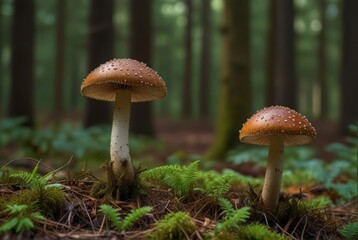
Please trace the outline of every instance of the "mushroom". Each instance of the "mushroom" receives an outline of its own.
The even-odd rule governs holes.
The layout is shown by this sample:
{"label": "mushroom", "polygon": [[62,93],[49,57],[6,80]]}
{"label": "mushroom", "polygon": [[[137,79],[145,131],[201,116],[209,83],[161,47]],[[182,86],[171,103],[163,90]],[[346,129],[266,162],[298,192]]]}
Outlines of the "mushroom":
{"label": "mushroom", "polygon": [[167,91],[166,86],[161,77],[153,70],[143,63],[130,59],[113,59],[101,65],[92,71],[83,81],[81,87],[81,91],[82,95],[99,100],[115,102],[112,127],[110,149],[110,157],[115,176],[119,178],[121,182],[128,184],[132,183],[134,179],[134,172],[128,146],[129,125],[131,106],[131,102],[141,102],[165,98]]}
{"label": "mushroom", "polygon": [[300,145],[312,142],[316,136],[316,131],[309,121],[303,116],[297,112],[289,108],[280,106],[271,106],[258,111],[245,123],[240,131],[240,139],[242,142],[260,145],[269,145],[269,150],[268,159],[262,194],[262,199],[265,206],[271,210],[275,210],[277,207],[280,191],[283,168],[284,154],[284,145]]}

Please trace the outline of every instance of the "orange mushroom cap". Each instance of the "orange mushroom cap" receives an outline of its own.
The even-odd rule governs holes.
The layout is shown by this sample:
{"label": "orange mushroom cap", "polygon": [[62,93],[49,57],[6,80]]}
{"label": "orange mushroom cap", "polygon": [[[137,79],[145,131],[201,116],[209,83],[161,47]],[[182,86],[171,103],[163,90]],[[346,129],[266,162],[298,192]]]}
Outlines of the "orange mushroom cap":
{"label": "orange mushroom cap", "polygon": [[117,89],[127,89],[132,91],[131,100],[133,102],[141,102],[164,98],[167,93],[166,85],[160,76],[152,69],[143,63],[132,59],[113,59],[101,65],[92,71],[83,81],[81,87],[81,93],[85,96],[99,100],[110,101],[115,101],[115,94]]}
{"label": "orange mushroom cap", "polygon": [[300,145],[312,142],[316,137],[316,130],[306,118],[297,112],[287,107],[277,106],[271,106],[258,111],[245,123],[240,131],[240,139],[242,142],[260,145],[270,145],[270,137],[274,135],[280,135],[284,136],[284,145]]}

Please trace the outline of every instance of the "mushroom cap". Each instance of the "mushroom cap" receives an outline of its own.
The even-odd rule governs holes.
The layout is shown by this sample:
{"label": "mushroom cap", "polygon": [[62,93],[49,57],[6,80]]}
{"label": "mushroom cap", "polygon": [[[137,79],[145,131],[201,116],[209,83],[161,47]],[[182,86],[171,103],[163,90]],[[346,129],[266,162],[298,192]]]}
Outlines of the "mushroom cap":
{"label": "mushroom cap", "polygon": [[165,97],[167,93],[166,85],[160,76],[153,70],[144,63],[131,59],[113,59],[101,65],[92,71],[83,81],[81,87],[81,91],[82,95],[99,100],[110,101],[115,101],[116,90],[121,89],[127,89],[132,91],[131,100],[133,102],[138,102],[149,101],[157,99],[161,99]]}
{"label": "mushroom cap", "polygon": [[258,111],[245,123],[240,131],[240,139],[242,142],[260,145],[270,145],[270,137],[274,135],[279,135],[284,136],[284,145],[300,145],[312,142],[316,136],[316,130],[306,118],[297,112],[287,107],[277,106],[271,106]]}

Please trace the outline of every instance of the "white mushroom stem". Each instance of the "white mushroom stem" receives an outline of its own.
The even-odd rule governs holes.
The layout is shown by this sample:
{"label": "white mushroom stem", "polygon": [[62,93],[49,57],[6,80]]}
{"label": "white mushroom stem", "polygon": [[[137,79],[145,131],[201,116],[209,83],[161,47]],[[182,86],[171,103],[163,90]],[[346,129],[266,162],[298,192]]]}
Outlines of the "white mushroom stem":
{"label": "white mushroom stem", "polygon": [[121,89],[116,91],[115,103],[112,128],[110,150],[110,154],[114,172],[121,180],[128,183],[133,181],[134,177],[134,172],[129,151],[128,141],[129,131],[129,126],[131,106],[131,90],[126,90]]}
{"label": "white mushroom stem", "polygon": [[263,202],[265,206],[269,209],[276,210],[279,198],[281,185],[282,174],[283,170],[284,152],[284,136],[272,136],[270,140],[268,159],[263,189],[262,196]]}

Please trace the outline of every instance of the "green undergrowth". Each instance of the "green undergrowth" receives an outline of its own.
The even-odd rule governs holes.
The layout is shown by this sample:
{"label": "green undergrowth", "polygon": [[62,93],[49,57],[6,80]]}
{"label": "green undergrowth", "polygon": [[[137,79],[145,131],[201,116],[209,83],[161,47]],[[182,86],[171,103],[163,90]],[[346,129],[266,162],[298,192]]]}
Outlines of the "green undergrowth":
{"label": "green undergrowth", "polygon": [[100,208],[99,212],[105,214],[113,227],[118,231],[121,232],[127,230],[133,226],[138,220],[146,214],[152,211],[152,207],[143,207],[132,210],[126,217],[122,219],[119,214],[111,205],[103,204],[100,207]]}
{"label": "green undergrowth", "polygon": [[9,232],[15,230],[17,234],[18,233],[26,231],[30,231],[34,229],[35,225],[34,224],[35,221],[45,220],[45,217],[39,212],[33,212],[30,210],[28,205],[9,204],[8,203],[3,211],[3,214],[7,216],[6,218],[8,218],[4,222],[0,227],[0,232]]}
{"label": "green undergrowth", "polygon": [[160,186],[166,188],[170,188],[174,193],[177,198],[184,201],[196,193],[201,193],[215,200],[218,200],[224,197],[232,187],[237,187],[244,186],[250,183],[256,185],[262,184],[262,180],[260,180],[245,176],[230,170],[225,171],[221,174],[214,171],[199,171],[199,161],[196,161],[186,166],[174,165],[167,165],[154,168],[141,173],[139,177],[143,185],[152,186]]}
{"label": "green undergrowth", "polygon": [[357,220],[354,222],[352,222],[346,225],[342,228],[341,227],[340,232],[344,238],[344,239],[351,240],[358,239],[358,222]]}
{"label": "green undergrowth", "polygon": [[[193,203],[200,203],[205,212],[201,217],[213,217],[204,214],[216,212],[218,215],[216,219],[217,223],[213,235],[216,239],[261,239],[262,235],[272,236],[263,232],[271,232],[273,235],[278,233],[269,229],[277,229],[277,226],[285,227],[290,236],[310,238],[321,228],[325,229],[327,235],[335,236],[340,223],[335,220],[328,210],[332,203],[330,199],[326,197],[319,197],[309,201],[305,200],[304,196],[288,195],[283,194],[280,199],[277,211],[273,213],[265,208],[261,201],[260,193],[256,188],[261,188],[261,181],[252,181],[253,179],[231,171],[225,171],[221,174],[211,171],[202,171],[198,169],[198,160],[186,166],[172,165],[162,166],[143,172],[140,176],[142,183],[153,188],[168,189],[176,198],[179,203],[190,205]],[[260,231],[257,236],[249,237],[246,238],[242,235],[238,238],[239,234],[246,234],[255,232],[255,229]],[[233,206],[233,199],[240,204]],[[241,226],[240,222],[246,222],[245,226]],[[229,231],[235,232],[235,235],[228,234]],[[211,212],[204,208],[210,206]],[[276,239],[285,239],[281,235]],[[250,214],[248,214],[248,209],[251,209]],[[197,216],[201,215],[196,211]]]}
{"label": "green undergrowth", "polygon": [[5,167],[0,168],[0,186],[4,193],[0,195],[0,232],[15,232],[17,233],[34,231],[35,225],[38,221],[43,221],[47,218],[56,218],[65,204],[65,193],[62,189],[60,184],[53,184],[49,182],[53,175],[53,172],[43,176],[37,173],[39,166],[39,162],[31,172],[21,171],[13,171]]}
{"label": "green undergrowth", "polygon": [[197,229],[197,227],[188,213],[180,211],[176,212],[169,213],[162,219],[155,223],[154,231],[148,235],[148,239],[159,240],[165,240],[188,239],[192,239],[194,234]]}
{"label": "green undergrowth", "polygon": [[[3,232],[36,231],[35,226],[48,220],[60,222],[59,227],[71,220],[75,230],[79,227],[90,230],[100,229],[114,232],[118,235],[144,230],[140,238],[151,239],[285,239],[288,237],[310,239],[319,231],[325,235],[332,238],[343,235],[349,231],[342,227],[342,222],[336,220],[330,213],[329,208],[332,204],[331,200],[326,197],[317,197],[309,201],[300,196],[283,194],[280,198],[277,211],[273,213],[265,208],[261,202],[260,193],[262,181],[228,170],[219,173],[214,171],[204,171],[199,169],[199,161],[195,161],[187,165],[166,165],[143,171],[137,171],[135,185],[125,190],[136,189],[124,199],[120,192],[124,190],[111,175],[104,180],[97,180],[89,182],[79,179],[72,181],[70,185],[56,183],[52,172],[43,176],[37,173],[39,164],[30,172],[19,171],[15,172],[1,167],[0,174],[0,186],[7,191],[0,192],[0,228]],[[19,210],[11,212],[11,207]],[[112,168],[107,164],[107,170]],[[91,219],[81,223],[86,218]],[[347,229],[353,229],[348,224]],[[341,233],[336,229],[342,229]]]}

